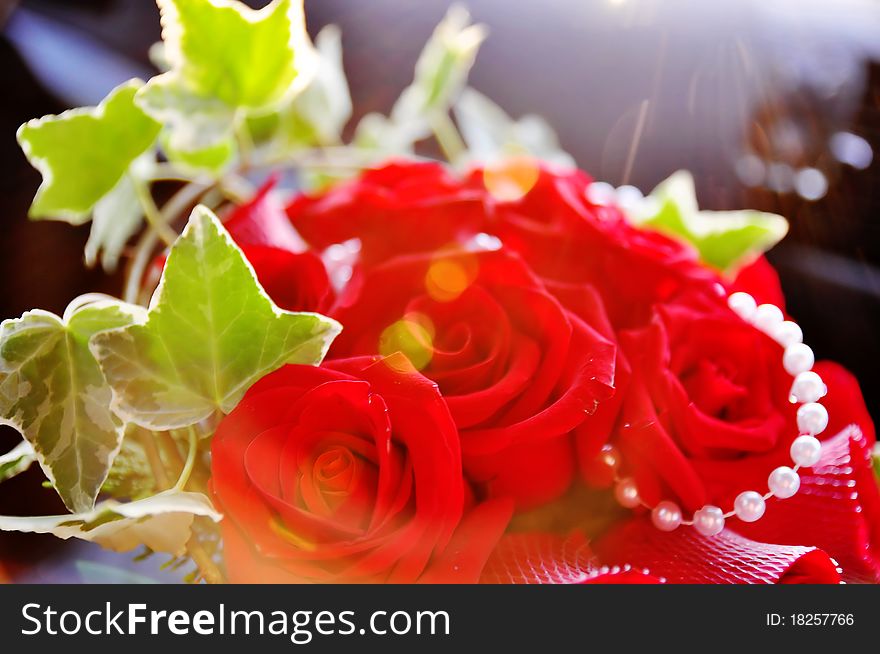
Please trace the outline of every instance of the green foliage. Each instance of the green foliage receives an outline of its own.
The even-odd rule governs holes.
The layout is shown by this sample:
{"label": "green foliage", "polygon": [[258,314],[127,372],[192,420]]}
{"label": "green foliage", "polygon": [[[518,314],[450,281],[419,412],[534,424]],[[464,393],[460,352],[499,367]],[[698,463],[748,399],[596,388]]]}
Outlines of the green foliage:
{"label": "green foliage", "polygon": [[749,210],[719,212],[699,210],[697,203],[693,178],[688,171],[678,171],[655,188],[648,200],[655,202],[659,210],[640,223],[644,227],[652,228],[691,243],[698,251],[703,262],[723,272],[732,273],[778,243],[788,232],[788,223],[784,218],[775,214]]}
{"label": "green foliage", "polygon": [[536,115],[530,115],[514,120],[499,106],[484,95],[471,88],[465,88],[454,106],[454,113],[460,130],[467,146],[469,163],[493,163],[510,156],[527,155],[543,161],[570,168],[575,166],[574,158],[560,148],[556,133],[544,119]]}
{"label": "green foliage", "polygon": [[464,88],[469,71],[473,65],[480,46],[487,34],[485,26],[470,24],[470,15],[462,6],[454,5],[434,31],[418,59],[412,84],[403,92],[392,110],[391,117],[398,124],[425,122],[428,128],[432,114],[447,112]]}
{"label": "green foliage", "polygon": [[158,0],[163,25],[161,59],[168,71],[154,78],[138,93],[137,100],[146,112],[165,125],[167,137],[163,138],[163,148],[169,159],[186,167],[218,174],[232,161],[236,152],[236,140],[247,134],[247,118],[273,112],[306,85],[314,67],[314,54],[305,31],[301,0],[276,0],[259,10],[253,10],[242,3],[228,0]]}
{"label": "green foliage", "polygon": [[76,109],[30,121],[20,127],[17,134],[18,140],[28,159],[42,174],[43,180],[30,209],[30,217],[58,219],[77,224],[86,222],[93,207],[117,185],[133,161],[149,149],[155,140],[161,126],[134,104],[134,95],[143,83],[139,80],[130,80],[116,88],[96,107]]}
{"label": "green foliage", "polygon": [[124,424],[109,408],[111,391],[88,346],[89,338],[102,331],[129,325],[144,313],[141,308],[114,301],[85,296],[72,302],[62,317],[40,310],[26,312],[21,318],[4,321],[0,326],[0,421],[18,429],[34,449],[41,466],[68,508],[73,511],[91,510],[122,439]]}
{"label": "green foliage", "polygon": [[233,108],[262,109],[278,101],[286,94],[301,71],[304,52],[296,50],[296,45],[305,43],[304,24],[301,4],[290,0],[275,0],[262,9],[254,10],[242,3],[225,0],[159,0],[165,56],[172,72],[181,84],[200,97],[216,99]]}
{"label": "green foliage", "polygon": [[357,126],[354,144],[362,150],[375,151],[380,158],[413,153],[413,144],[448,126],[450,108],[458,99],[466,84],[468,75],[487,32],[483,25],[470,23],[470,14],[462,7],[454,4],[436,28],[421,53],[416,65],[413,80],[396,101],[388,117],[375,113],[366,114]]}
{"label": "green foliage", "polygon": [[125,174],[113,189],[98,201],[93,210],[90,235],[85,247],[84,256],[87,266],[94,266],[100,259],[103,269],[110,273],[116,270],[122,251],[130,238],[141,229],[143,218],[143,210],[138,200],[133,177]]}
{"label": "green foliage", "polygon": [[101,492],[117,499],[138,500],[149,496],[156,491],[156,481],[146,453],[142,444],[134,437],[137,433],[137,427],[130,427],[114,460],[112,466],[102,487]]}
{"label": "green foliage", "polygon": [[141,500],[124,504],[109,500],[101,503],[89,511],[66,515],[32,517],[0,516],[0,530],[36,533],[49,533],[63,539],[74,538],[94,542],[114,551],[129,551],[143,544],[154,552],[165,552],[177,555],[182,554],[190,537],[192,524],[195,516],[204,516],[216,522],[223,517],[215,511],[207,497],[199,493],[170,490]]}
{"label": "green foliage", "polygon": [[0,482],[7,480],[27,470],[36,459],[35,453],[32,446],[26,441],[22,441],[21,443],[5,454],[0,455]]}
{"label": "green foliage", "polygon": [[165,430],[189,426],[216,414],[230,412],[248,389],[257,379],[286,363],[318,364],[340,328],[335,321],[312,313],[293,313],[280,310],[264,292],[244,255],[209,209],[197,206],[184,231],[172,249],[145,322],[95,335],[91,346],[114,391],[113,406],[118,414],[147,429]]}

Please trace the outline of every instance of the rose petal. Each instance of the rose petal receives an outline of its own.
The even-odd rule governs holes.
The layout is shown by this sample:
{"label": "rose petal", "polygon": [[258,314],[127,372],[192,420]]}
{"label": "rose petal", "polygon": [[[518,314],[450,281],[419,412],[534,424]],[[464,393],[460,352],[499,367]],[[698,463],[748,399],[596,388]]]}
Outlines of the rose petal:
{"label": "rose petal", "polygon": [[224,219],[224,226],[236,242],[242,246],[264,246],[294,253],[303,252],[307,247],[290,223],[283,208],[272,192],[278,181],[277,175],[273,175],[261,186],[251,200],[235,207]]}
{"label": "rose petal", "polygon": [[419,583],[476,583],[490,555],[507,527],[513,511],[512,503],[506,500],[489,500],[474,507],[463,519],[443,553],[434,559],[420,579]]}

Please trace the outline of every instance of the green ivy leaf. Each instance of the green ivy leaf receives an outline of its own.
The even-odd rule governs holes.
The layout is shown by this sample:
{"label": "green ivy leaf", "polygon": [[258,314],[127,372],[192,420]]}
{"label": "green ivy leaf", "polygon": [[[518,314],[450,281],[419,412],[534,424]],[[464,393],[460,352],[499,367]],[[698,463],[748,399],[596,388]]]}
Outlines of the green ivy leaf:
{"label": "green ivy leaf", "polygon": [[279,101],[291,88],[309,56],[301,0],[276,0],[256,11],[239,2],[228,0],[158,0],[161,16],[165,56],[172,70],[192,93],[205,98],[216,98],[232,108],[261,109]]}
{"label": "green ivy leaf", "polygon": [[655,188],[647,199],[660,208],[656,213],[639,222],[643,226],[657,230],[690,243],[697,249],[703,262],[723,272],[732,273],[778,243],[788,232],[788,223],[783,217],[775,214],[749,210],[721,212],[699,210],[697,203],[693,178],[688,171],[678,171]]}
{"label": "green ivy leaf", "polygon": [[132,436],[137,432],[138,427],[132,426],[123,441],[120,449],[113,462],[112,466],[102,487],[101,492],[118,499],[136,500],[150,496],[156,492],[156,480],[145,450],[140,441]]}
{"label": "green ivy leaf", "polygon": [[134,104],[134,95],[144,82],[131,80],[117,87],[96,107],[73,109],[56,116],[52,115],[29,121],[18,129],[17,138],[30,163],[42,173],[43,181],[30,208],[29,216],[36,219],[44,218],[61,219],[77,225],[86,222],[93,207],[117,185],[133,161],[152,146],[161,126]]}
{"label": "green ivy leaf", "polygon": [[331,25],[324,28],[315,39],[317,54],[315,73],[310,82],[280,113],[280,123],[281,135],[287,143],[307,145],[317,144],[326,145],[336,144],[340,141],[343,128],[351,116],[352,104],[349,88],[343,68],[341,34],[336,26]]}
{"label": "green ivy leaf", "polygon": [[36,459],[36,456],[32,446],[26,441],[22,441],[21,443],[7,453],[0,456],[0,482],[7,480],[27,470]]}
{"label": "green ivy leaf", "polygon": [[392,110],[391,117],[396,123],[404,124],[410,121],[420,121],[433,112],[448,110],[464,87],[480,46],[488,33],[483,25],[470,23],[470,15],[466,9],[458,5],[453,5],[435,29],[417,61],[413,83],[402,93]]}
{"label": "green ivy leaf", "polygon": [[204,172],[218,178],[227,169],[235,157],[236,149],[233,139],[230,134],[228,138],[223,138],[215,144],[197,150],[179,150],[174,148],[171,137],[160,137],[162,150],[170,161],[183,170],[196,174]]}
{"label": "green ivy leaf", "polygon": [[113,407],[119,415],[147,429],[161,431],[192,425],[217,413],[230,412],[251,385],[261,377],[287,363],[318,364],[341,327],[335,321],[316,314],[281,311],[264,292],[244,255],[209,209],[201,206],[195,208],[185,229],[171,251],[145,323],[97,334],[90,343],[113,390]]}
{"label": "green ivy leaf", "polygon": [[128,503],[119,503],[114,500],[102,502],[89,511],[65,515],[32,517],[0,516],[0,530],[36,533],[50,533],[61,539],[76,538],[97,543],[108,549],[121,552],[128,551],[143,545],[156,552],[165,552],[176,555],[182,555],[191,532],[191,526],[195,516],[205,516],[217,522],[223,517],[216,511],[207,497],[199,493],[170,490],[144,499]]}
{"label": "green ivy leaf", "polygon": [[471,88],[465,88],[454,107],[454,113],[461,133],[468,147],[468,163],[494,163],[513,155],[528,155],[560,166],[575,167],[574,159],[560,148],[556,133],[544,119],[536,115],[527,115],[515,121],[499,106],[487,97]]}
{"label": "green ivy leaf", "polygon": [[175,72],[170,72],[151,79],[137,94],[136,101],[141,108],[165,126],[167,134],[162,140],[172,154],[176,152],[193,152],[216,147],[232,140],[235,115],[235,109],[215,97],[197,95],[186,87]]}
{"label": "green ivy leaf", "polygon": [[73,511],[91,510],[122,440],[124,425],[110,410],[111,390],[88,347],[89,339],[100,331],[122,327],[142,318],[143,309],[111,300],[96,300],[94,296],[84,296],[71,303],[62,318],[41,310],[26,312],[21,318],[3,321],[0,325],[0,422],[16,427],[34,448],[42,468],[68,508]]}
{"label": "green ivy leaf", "polygon": [[99,258],[105,271],[111,273],[116,270],[122,251],[130,238],[139,231],[143,220],[143,211],[136,192],[133,179],[130,175],[124,175],[113,189],[98,201],[93,211],[90,235],[85,247],[84,256],[86,264],[91,267],[97,263]]}

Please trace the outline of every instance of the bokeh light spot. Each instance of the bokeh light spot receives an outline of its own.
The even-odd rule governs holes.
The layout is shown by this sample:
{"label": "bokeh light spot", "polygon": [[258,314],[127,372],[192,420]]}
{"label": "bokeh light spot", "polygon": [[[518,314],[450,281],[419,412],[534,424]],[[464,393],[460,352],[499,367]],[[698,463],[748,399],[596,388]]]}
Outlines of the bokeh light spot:
{"label": "bokeh light spot", "polygon": [[425,287],[431,298],[440,302],[448,302],[457,298],[471,283],[471,279],[465,267],[455,260],[447,259],[439,259],[431,264],[425,277]]}
{"label": "bokeh light spot", "polygon": [[[434,329],[432,321],[425,314],[415,313],[410,313],[400,320],[393,323],[384,329],[380,337],[379,348],[380,354],[387,357],[397,352],[403,353],[416,370],[422,370],[428,366],[433,356],[433,347]],[[394,358],[387,360],[394,362]]]}
{"label": "bokeh light spot", "polygon": [[487,165],[483,172],[484,184],[487,190],[497,201],[512,202],[522,199],[534,186],[537,182],[540,172],[536,160],[529,156],[521,155],[511,157],[493,164]]}

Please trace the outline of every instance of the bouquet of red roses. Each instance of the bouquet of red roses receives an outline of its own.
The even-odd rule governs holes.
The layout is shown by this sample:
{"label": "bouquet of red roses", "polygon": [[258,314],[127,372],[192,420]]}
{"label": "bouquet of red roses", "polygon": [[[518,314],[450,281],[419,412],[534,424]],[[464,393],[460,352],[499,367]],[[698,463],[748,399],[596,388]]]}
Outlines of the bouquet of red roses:
{"label": "bouquet of red roses", "polygon": [[[347,146],[339,138],[351,112],[337,32],[326,29],[311,46],[296,2],[278,0],[256,12],[227,0],[159,0],[165,30],[158,56],[164,74],[120,86],[100,105],[22,125],[18,140],[44,177],[31,216],[93,223],[86,259],[112,269],[145,220],[147,225],[130,252],[124,300],[94,295],[80,297],[60,316],[36,309],[0,328],[0,418],[22,431],[23,443],[1,459],[0,480],[39,463],[71,513],[63,516],[0,517],[0,528],[82,538],[122,552],[140,547],[196,562],[191,579],[240,582],[545,583],[772,583],[880,581],[880,494],[872,466],[875,431],[854,377],[832,362],[817,362],[786,309],[778,278],[762,253],[786,234],[785,220],[763,212],[701,212],[689,174],[678,172],[648,195],[594,181],[574,167],[547,125],[534,116],[516,121],[464,84],[484,31],[456,9],[440,24],[419,60],[414,79],[388,116],[366,115]],[[414,145],[433,136],[450,163],[415,156]],[[152,191],[164,183],[176,188],[160,209]],[[302,191],[290,194],[292,170]],[[179,236],[174,226],[190,213]]]}

